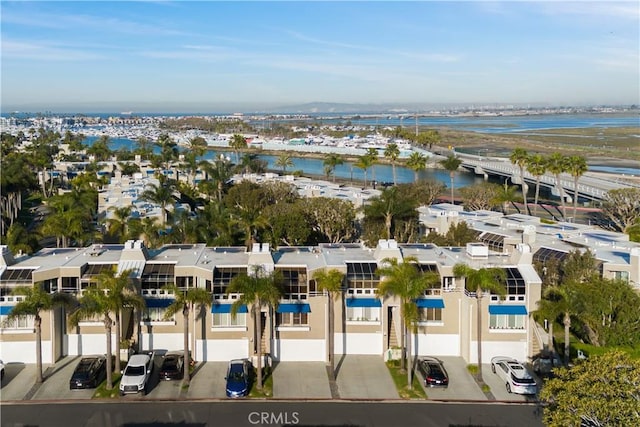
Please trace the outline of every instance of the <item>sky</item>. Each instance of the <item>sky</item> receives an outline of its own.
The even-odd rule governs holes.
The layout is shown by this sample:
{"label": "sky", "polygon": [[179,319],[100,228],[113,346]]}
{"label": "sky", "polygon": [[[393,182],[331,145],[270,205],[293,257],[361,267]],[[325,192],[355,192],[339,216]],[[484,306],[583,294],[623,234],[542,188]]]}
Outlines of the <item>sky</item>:
{"label": "sky", "polygon": [[523,2],[449,1],[384,2],[380,1],[233,2],[115,1],[40,1],[0,1],[1,70],[1,111],[207,111],[226,106],[246,109],[311,103],[402,104],[450,105],[465,104],[624,105],[640,103],[640,2],[552,1]]}

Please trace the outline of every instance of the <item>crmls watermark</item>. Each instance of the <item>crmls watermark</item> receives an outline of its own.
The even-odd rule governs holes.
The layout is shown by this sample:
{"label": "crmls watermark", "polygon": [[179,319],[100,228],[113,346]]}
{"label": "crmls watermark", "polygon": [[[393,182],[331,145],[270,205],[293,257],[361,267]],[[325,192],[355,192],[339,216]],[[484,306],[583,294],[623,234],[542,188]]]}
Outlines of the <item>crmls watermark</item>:
{"label": "crmls watermark", "polygon": [[250,424],[255,425],[297,425],[299,422],[299,412],[252,412],[248,414],[248,420]]}

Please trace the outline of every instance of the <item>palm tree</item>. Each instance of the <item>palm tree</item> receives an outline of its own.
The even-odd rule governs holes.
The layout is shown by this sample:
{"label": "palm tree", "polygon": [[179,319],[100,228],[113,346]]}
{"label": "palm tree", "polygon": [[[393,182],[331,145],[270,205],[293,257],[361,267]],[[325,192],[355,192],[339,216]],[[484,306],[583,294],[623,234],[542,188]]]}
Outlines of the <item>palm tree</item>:
{"label": "palm tree", "polygon": [[396,185],[396,162],[400,155],[400,151],[398,145],[393,143],[387,145],[384,151],[384,156],[389,159],[390,159],[392,164],[393,180],[394,185]]}
{"label": "palm tree", "polygon": [[459,159],[453,155],[449,155],[446,159],[440,161],[439,163],[443,166],[445,170],[449,171],[451,184],[451,203],[454,204],[454,181],[455,173],[458,169],[461,164],[462,164],[462,160]]}
{"label": "palm tree", "polygon": [[142,160],[148,160],[149,156],[153,153],[152,144],[148,138],[144,136],[141,136],[136,139],[136,143],[137,147],[134,151],[135,153],[140,155]]}
{"label": "palm tree", "polygon": [[563,221],[566,217],[565,206],[565,198],[564,187],[562,186],[560,178],[561,174],[567,171],[567,157],[566,157],[560,153],[556,152],[548,157],[546,161],[547,165],[547,170],[555,175],[555,181],[556,186],[559,190],[562,210],[562,215]]}
{"label": "palm tree", "polygon": [[111,317],[112,312],[115,317],[116,347],[116,369],[120,369],[120,322],[121,312],[123,308],[143,309],[145,305],[144,300],[137,292],[130,278],[131,270],[125,270],[117,275],[115,269],[108,269],[97,275],[97,282],[86,288],[82,296],[79,300],[79,306],[70,316],[69,321],[72,326],[77,326],[81,320],[92,318],[97,315],[103,317],[103,323],[105,328],[107,356],[107,390],[111,390],[113,386],[112,377],[113,368],[111,364],[113,355],[112,346],[112,328],[114,321]]}
{"label": "palm tree", "polygon": [[157,184],[149,184],[139,197],[139,199],[151,202],[158,205],[161,209],[161,213],[160,217],[161,223],[161,227],[164,227],[166,220],[166,207],[175,200],[174,195],[174,186],[170,180],[160,175],[160,182]]}
{"label": "palm tree", "polygon": [[239,163],[239,157],[238,152],[247,148],[247,143],[246,139],[243,135],[239,134],[234,134],[232,137],[231,141],[229,142],[229,146],[234,150],[236,158],[236,163]]}
{"label": "palm tree", "polygon": [[578,181],[581,176],[586,172],[588,168],[585,158],[581,156],[570,156],[567,161],[567,172],[572,176],[574,180],[573,209],[573,216],[575,221],[577,211],[578,195]]}
{"label": "palm tree", "polygon": [[132,206],[127,206],[121,207],[113,206],[108,209],[113,211],[113,217],[106,220],[108,233],[113,236],[117,236],[119,243],[123,243],[129,238],[128,227],[128,221],[132,211]]}
{"label": "palm tree", "polygon": [[189,288],[185,290],[179,288],[174,284],[163,287],[174,295],[174,301],[167,309],[164,316],[166,320],[174,317],[177,312],[181,311],[183,315],[183,324],[184,364],[184,380],[187,384],[190,380],[190,368],[191,364],[189,348],[189,313],[198,307],[202,310],[205,307],[210,307],[212,303],[212,295],[203,288]]}
{"label": "palm tree", "polygon": [[218,201],[222,201],[222,195],[226,186],[233,175],[232,168],[232,163],[223,157],[216,159],[213,163],[206,160],[201,161],[200,165],[204,172],[206,173],[207,179],[200,182],[198,186],[206,188],[211,182],[215,189]]}
{"label": "palm tree", "polygon": [[553,351],[553,323],[561,316],[564,329],[564,363],[568,366],[570,355],[570,331],[572,322],[571,317],[579,315],[577,301],[578,297],[577,292],[572,283],[564,283],[559,286],[551,286],[546,289],[541,300],[538,301],[539,313],[549,320],[549,341],[550,351]]}
{"label": "palm tree", "polygon": [[517,186],[508,186],[508,177],[503,186],[496,186],[497,193],[495,198],[491,202],[501,205],[503,214],[507,215],[509,205],[514,203],[519,200],[517,193]]}
{"label": "palm tree", "polygon": [[227,289],[227,294],[234,293],[240,294],[240,297],[232,303],[231,313],[234,318],[242,305],[249,305],[253,314],[254,324],[257,335],[256,339],[257,357],[257,386],[258,390],[262,390],[263,385],[262,366],[262,348],[261,348],[262,336],[261,311],[264,306],[276,310],[282,294],[282,274],[277,270],[271,273],[266,273],[263,267],[255,265],[251,275],[241,274],[234,277],[231,281]]}
{"label": "palm tree", "polygon": [[164,169],[168,170],[173,160],[177,159],[178,155],[178,151],[177,144],[168,134],[161,134],[158,138],[154,145],[160,148],[160,157],[163,164]]}
{"label": "palm tree", "polygon": [[534,205],[534,216],[538,215],[537,214],[538,202],[539,196],[540,180],[541,176],[545,174],[547,166],[545,157],[539,154],[534,154],[536,155],[531,155],[526,164],[527,171],[533,175],[536,179],[536,185]]}
{"label": "palm tree", "polygon": [[364,188],[366,188],[367,184],[367,170],[371,167],[373,166],[373,160],[370,156],[366,155],[362,156],[360,156],[355,164],[356,167],[362,169],[364,173]]}
{"label": "palm tree", "polygon": [[320,270],[314,273],[313,277],[317,284],[319,289],[327,292],[328,310],[328,321],[329,353],[329,362],[331,378],[335,380],[335,354],[334,333],[335,329],[334,318],[334,301],[338,300],[342,293],[343,281],[345,274],[335,269],[328,270],[330,271]]}
{"label": "palm tree", "polygon": [[32,287],[17,287],[12,291],[12,295],[19,295],[24,297],[11,309],[6,322],[10,322],[22,316],[34,316],[34,325],[36,337],[36,362],[37,370],[36,383],[43,383],[41,339],[41,324],[42,322],[41,313],[45,311],[50,311],[59,306],[70,306],[75,300],[71,294],[56,292],[52,294],[43,289],[42,283],[37,283]]}
{"label": "palm tree", "polygon": [[333,153],[335,154],[327,154],[323,160],[324,170],[327,176],[333,175],[333,182],[335,182],[335,171],[336,167],[345,163],[340,155]]}
{"label": "palm tree", "polygon": [[399,192],[397,187],[385,188],[378,197],[373,197],[368,204],[364,206],[365,217],[375,219],[381,219],[384,221],[387,239],[391,239],[393,223],[394,219],[399,218],[406,218],[415,214],[416,207],[414,202],[410,199],[404,196]]}
{"label": "palm tree", "polygon": [[372,181],[376,182],[376,173],[375,166],[378,162],[379,153],[377,148],[368,148],[366,153],[365,155],[369,157],[370,157],[371,162],[372,174]]}
{"label": "palm tree", "polygon": [[416,267],[417,259],[413,257],[406,257],[401,264],[396,258],[386,258],[381,262],[387,266],[376,270],[381,280],[377,290],[377,295],[383,298],[394,296],[400,298],[400,316],[403,321],[403,331],[401,335],[401,347],[406,357],[401,359],[401,370],[407,369],[407,379],[408,389],[412,388],[411,338],[409,332],[417,333],[416,325],[419,320],[419,313],[415,302],[432,284],[441,282],[438,273],[423,273]]}
{"label": "palm tree", "polygon": [[419,172],[425,170],[427,165],[428,157],[418,152],[412,152],[407,161],[407,166],[414,171],[414,182],[417,182],[419,178],[418,177]]}
{"label": "palm tree", "polygon": [[524,205],[525,213],[529,215],[529,210],[527,204],[527,185],[525,181],[524,174],[524,170],[527,164],[529,157],[527,151],[521,148],[517,148],[510,154],[510,159],[511,163],[519,167],[520,173],[522,192],[524,201]]}
{"label": "palm tree", "polygon": [[287,167],[292,167],[294,164],[290,154],[284,152],[280,154],[279,154],[274,165],[281,168],[283,176],[285,174],[286,174]]}
{"label": "palm tree", "polygon": [[506,290],[505,286],[506,280],[506,273],[504,269],[498,268],[483,268],[476,270],[464,264],[455,264],[453,271],[455,277],[465,277],[465,289],[470,292],[475,292],[475,297],[477,301],[477,339],[478,373],[478,380],[482,383],[482,313],[481,301],[483,290],[502,296],[506,294]]}

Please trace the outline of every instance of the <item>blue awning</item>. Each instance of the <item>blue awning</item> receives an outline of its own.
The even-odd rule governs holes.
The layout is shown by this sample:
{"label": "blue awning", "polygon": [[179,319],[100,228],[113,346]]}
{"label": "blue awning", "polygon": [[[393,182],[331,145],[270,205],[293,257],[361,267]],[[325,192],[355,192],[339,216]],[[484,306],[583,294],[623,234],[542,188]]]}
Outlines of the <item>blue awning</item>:
{"label": "blue awning", "polygon": [[277,309],[277,313],[309,313],[311,312],[309,304],[299,303],[284,303],[279,305]]}
{"label": "blue awning", "polygon": [[145,301],[147,308],[165,308],[170,306],[175,300],[172,298],[145,298]]}
{"label": "blue awning", "polygon": [[[224,313],[231,313],[231,310],[232,304],[213,304],[211,308],[211,313],[215,313],[219,314]],[[248,310],[246,305],[243,304],[239,306],[237,313],[248,313]]]}
{"label": "blue awning", "polygon": [[346,307],[382,307],[380,300],[376,298],[348,298],[346,301]]}
{"label": "blue awning", "polygon": [[527,311],[525,305],[489,305],[489,313],[495,315],[527,315]]}
{"label": "blue awning", "polygon": [[7,315],[10,313],[14,306],[0,306],[0,315]]}
{"label": "blue awning", "polygon": [[415,301],[418,308],[437,308],[441,309],[445,308],[443,299],[424,298],[420,298]]}

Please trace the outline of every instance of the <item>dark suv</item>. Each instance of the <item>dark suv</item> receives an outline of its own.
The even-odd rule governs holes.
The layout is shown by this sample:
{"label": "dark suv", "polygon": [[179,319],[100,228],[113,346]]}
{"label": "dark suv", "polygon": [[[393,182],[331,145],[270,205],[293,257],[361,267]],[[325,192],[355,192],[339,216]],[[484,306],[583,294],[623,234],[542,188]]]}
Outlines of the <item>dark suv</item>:
{"label": "dark suv", "polygon": [[441,361],[433,357],[423,357],[418,360],[418,364],[417,366],[424,379],[424,384],[428,387],[448,387],[449,380],[448,375]]}
{"label": "dark suv", "polygon": [[106,356],[88,356],[82,358],[75,369],[72,375],[69,383],[70,389],[76,389],[95,388],[105,380],[107,375],[106,366]]}

